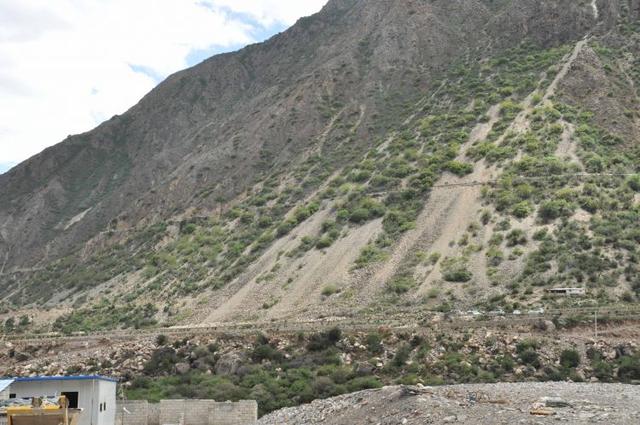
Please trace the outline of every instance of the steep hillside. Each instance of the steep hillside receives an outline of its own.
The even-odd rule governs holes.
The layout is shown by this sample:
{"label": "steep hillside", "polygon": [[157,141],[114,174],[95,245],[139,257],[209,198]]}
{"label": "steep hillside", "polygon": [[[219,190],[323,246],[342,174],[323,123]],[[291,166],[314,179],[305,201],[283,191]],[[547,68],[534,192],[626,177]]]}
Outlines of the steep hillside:
{"label": "steep hillside", "polygon": [[333,0],[320,12],[267,42],[212,59],[169,78],[131,110],[86,134],[72,137],[0,177],[0,280],[7,309],[54,309],[46,318],[76,307],[56,324],[68,330],[144,325],[276,319],[384,312],[402,307],[445,310],[470,307],[515,309],[528,305],[557,302],[544,294],[550,286],[585,286],[591,302],[633,302],[640,287],[637,244],[640,240],[639,119],[638,115],[639,7],[637,0],[568,2],[529,0],[387,1]]}

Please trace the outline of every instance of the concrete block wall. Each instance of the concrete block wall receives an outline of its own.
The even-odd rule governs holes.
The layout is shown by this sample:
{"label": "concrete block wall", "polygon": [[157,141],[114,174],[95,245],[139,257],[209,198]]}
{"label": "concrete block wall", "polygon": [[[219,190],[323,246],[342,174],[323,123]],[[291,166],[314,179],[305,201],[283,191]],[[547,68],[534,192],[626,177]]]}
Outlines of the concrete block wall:
{"label": "concrete block wall", "polygon": [[176,425],[180,424],[189,425],[208,425],[209,421],[209,408],[212,402],[208,400],[162,400],[160,403],[160,425]]}
{"label": "concrete block wall", "polygon": [[244,400],[234,403],[213,403],[210,407],[210,412],[208,425],[254,425],[257,420],[257,416],[258,406],[256,401],[252,400]]}
{"label": "concrete block wall", "polygon": [[[241,401],[236,403],[228,402],[216,402],[212,400],[163,400],[158,404],[151,404],[146,401],[134,401],[118,402],[117,406],[116,425],[244,425],[254,425],[257,420],[257,413],[258,407],[256,401]],[[129,413],[123,413],[123,406]]]}
{"label": "concrete block wall", "polygon": [[116,406],[116,425],[149,425],[148,421],[149,413],[149,403],[146,401],[117,401]]}
{"label": "concrete block wall", "polygon": [[150,403],[149,406],[148,410],[147,425],[159,425],[160,423],[160,404],[158,403]]}

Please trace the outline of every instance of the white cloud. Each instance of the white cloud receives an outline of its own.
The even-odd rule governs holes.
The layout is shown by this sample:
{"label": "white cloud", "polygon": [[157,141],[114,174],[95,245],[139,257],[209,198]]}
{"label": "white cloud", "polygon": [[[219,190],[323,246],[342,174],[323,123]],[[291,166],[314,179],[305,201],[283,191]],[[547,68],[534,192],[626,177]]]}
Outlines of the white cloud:
{"label": "white cloud", "polygon": [[205,4],[221,7],[225,7],[238,13],[243,13],[252,17],[263,25],[268,26],[278,23],[283,23],[289,25],[293,24],[299,17],[307,16],[319,10],[328,0],[226,0],[201,0]]}
{"label": "white cloud", "polygon": [[256,41],[255,34],[263,34],[266,29],[290,25],[300,17],[316,13],[327,0],[58,0],[0,0],[0,163],[12,163],[23,160],[71,134],[87,131],[106,119],[129,108],[156,85],[155,75],[164,77],[189,65],[187,60],[191,52],[228,49]]}

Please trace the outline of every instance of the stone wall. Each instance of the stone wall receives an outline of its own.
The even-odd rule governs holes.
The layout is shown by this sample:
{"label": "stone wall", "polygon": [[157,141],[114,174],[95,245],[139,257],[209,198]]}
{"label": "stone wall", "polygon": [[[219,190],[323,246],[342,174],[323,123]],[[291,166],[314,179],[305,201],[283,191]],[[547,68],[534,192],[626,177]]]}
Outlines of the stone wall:
{"label": "stone wall", "polygon": [[116,425],[253,425],[257,420],[257,405],[256,401],[224,402],[217,402],[210,400],[163,400],[158,404],[151,404],[146,401],[132,401],[118,402],[117,407]]}

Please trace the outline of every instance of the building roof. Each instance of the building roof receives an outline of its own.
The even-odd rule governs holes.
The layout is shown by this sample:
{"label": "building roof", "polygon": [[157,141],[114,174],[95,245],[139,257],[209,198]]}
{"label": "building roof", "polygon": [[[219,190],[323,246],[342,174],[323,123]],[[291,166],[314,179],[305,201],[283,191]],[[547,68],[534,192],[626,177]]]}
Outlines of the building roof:
{"label": "building roof", "polygon": [[26,382],[49,381],[62,381],[85,380],[100,380],[112,382],[118,382],[117,379],[112,378],[98,375],[81,375],[77,376],[42,376],[22,377],[18,377],[11,381],[20,382]]}
{"label": "building roof", "polygon": [[0,380],[0,392],[3,391],[14,382],[14,379],[4,379]]}

